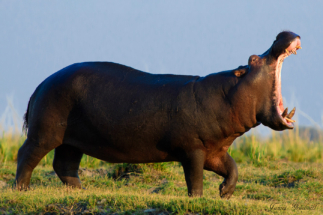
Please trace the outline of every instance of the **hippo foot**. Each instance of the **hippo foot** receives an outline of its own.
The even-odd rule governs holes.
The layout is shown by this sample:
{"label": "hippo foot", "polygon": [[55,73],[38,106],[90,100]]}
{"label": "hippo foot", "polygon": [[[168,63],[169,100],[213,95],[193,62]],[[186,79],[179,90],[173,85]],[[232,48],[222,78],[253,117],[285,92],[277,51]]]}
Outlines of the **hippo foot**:
{"label": "hippo foot", "polygon": [[219,189],[220,193],[220,197],[223,199],[230,199],[230,198],[232,195],[235,189],[235,183],[234,185],[230,184],[227,184],[225,180],[224,180],[222,184],[220,184]]}
{"label": "hippo foot", "polygon": [[12,188],[13,190],[22,191],[27,191],[32,190],[29,186],[27,187],[23,186],[19,186],[13,185]]}
{"label": "hippo foot", "polygon": [[23,183],[17,183],[17,181],[12,184],[12,189],[15,190],[22,191],[26,191],[31,190],[30,186],[28,185],[30,184],[26,185]]}

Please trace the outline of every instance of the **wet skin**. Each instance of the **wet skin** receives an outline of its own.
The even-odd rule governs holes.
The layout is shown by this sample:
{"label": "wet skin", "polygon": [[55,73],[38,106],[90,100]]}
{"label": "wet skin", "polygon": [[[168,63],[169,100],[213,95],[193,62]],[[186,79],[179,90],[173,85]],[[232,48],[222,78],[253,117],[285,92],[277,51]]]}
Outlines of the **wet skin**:
{"label": "wet skin", "polygon": [[64,184],[76,187],[81,187],[78,170],[83,153],[108,162],[119,163],[140,163],[178,161],[182,163],[189,196],[201,196],[203,192],[203,169],[212,171],[224,177],[224,181],[220,186],[220,196],[229,199],[234,191],[238,176],[237,164],[227,152],[228,148],[236,138],[261,123],[275,130],[291,129],[294,125],[289,121],[293,114],[288,115],[286,120],[281,98],[279,76],[277,70],[282,59],[291,52],[300,48],[300,37],[292,32],[282,32],[277,37],[271,48],[262,55],[251,55],[247,66],[241,66],[236,69],[212,74],[205,77],[177,75],[160,75],[145,73],[123,65],[106,62],[91,62],[74,64],[55,73],[43,81],[31,96],[25,117],[25,125],[28,130],[26,141],[19,150],[16,178],[16,185],[19,190],[28,188],[32,171],[43,157],[50,151],[56,149],[53,165],[55,171]]}

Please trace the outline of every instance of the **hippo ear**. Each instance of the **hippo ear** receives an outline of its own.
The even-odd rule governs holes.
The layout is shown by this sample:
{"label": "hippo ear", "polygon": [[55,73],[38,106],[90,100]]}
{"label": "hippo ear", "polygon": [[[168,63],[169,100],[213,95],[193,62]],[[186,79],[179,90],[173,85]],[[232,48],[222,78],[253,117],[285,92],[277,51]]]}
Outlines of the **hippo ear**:
{"label": "hippo ear", "polygon": [[240,77],[244,75],[247,71],[246,70],[248,69],[244,68],[242,69],[238,69],[233,71],[233,72],[236,77]]}
{"label": "hippo ear", "polygon": [[270,54],[277,59],[279,55],[281,55],[285,50],[297,37],[300,38],[300,36],[292,32],[288,31],[283,31],[277,35],[276,39],[270,49]]}

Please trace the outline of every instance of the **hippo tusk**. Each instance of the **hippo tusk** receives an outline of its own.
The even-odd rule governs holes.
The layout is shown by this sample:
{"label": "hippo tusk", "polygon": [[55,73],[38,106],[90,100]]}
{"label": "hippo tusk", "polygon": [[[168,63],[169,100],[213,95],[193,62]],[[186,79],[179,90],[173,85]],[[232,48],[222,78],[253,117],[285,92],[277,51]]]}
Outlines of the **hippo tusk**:
{"label": "hippo tusk", "polygon": [[302,47],[300,46],[296,46],[297,49],[302,49]]}
{"label": "hippo tusk", "polygon": [[286,119],[285,117],[286,121],[291,122],[295,122],[295,120],[290,119],[286,117]]}
{"label": "hippo tusk", "polygon": [[294,116],[296,110],[295,106],[293,109],[286,117],[290,119]]}
{"label": "hippo tusk", "polygon": [[283,117],[283,118],[287,116],[288,110],[288,108],[286,108],[282,114],[281,116]]}
{"label": "hippo tusk", "polygon": [[289,56],[290,52],[286,49],[285,50],[285,51]]}

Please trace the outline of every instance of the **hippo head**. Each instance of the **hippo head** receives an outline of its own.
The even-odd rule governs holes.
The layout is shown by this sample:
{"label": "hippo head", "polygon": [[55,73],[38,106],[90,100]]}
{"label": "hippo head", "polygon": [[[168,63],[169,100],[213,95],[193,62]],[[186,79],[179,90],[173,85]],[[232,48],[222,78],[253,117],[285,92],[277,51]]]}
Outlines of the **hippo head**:
{"label": "hippo head", "polygon": [[293,129],[294,126],[292,118],[295,112],[295,108],[288,114],[288,108],[284,109],[281,91],[281,71],[283,62],[285,58],[292,54],[296,55],[296,51],[301,48],[300,36],[292,32],[284,31],[277,35],[276,39],[268,50],[261,55],[251,55],[248,62],[249,70],[247,77],[249,80],[248,82],[255,86],[254,92],[257,99],[256,110],[256,115],[257,121],[275,130]]}

